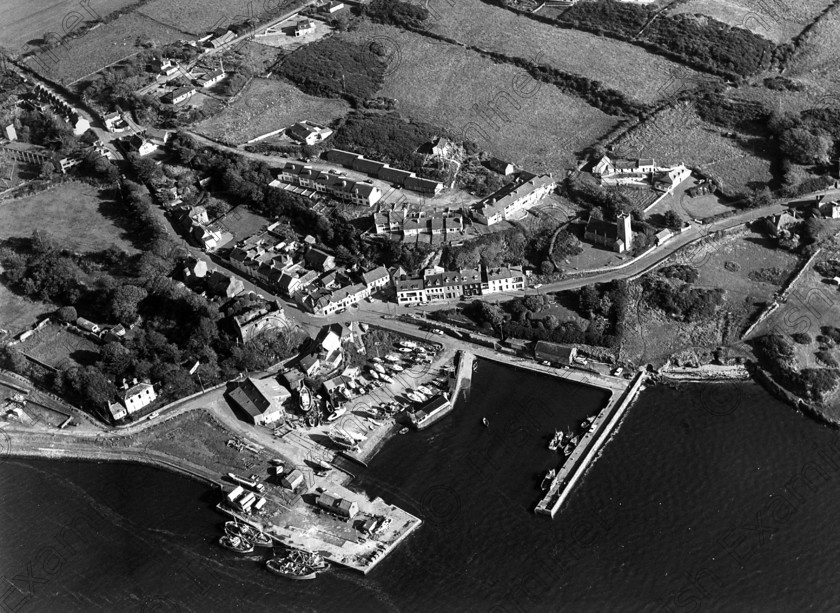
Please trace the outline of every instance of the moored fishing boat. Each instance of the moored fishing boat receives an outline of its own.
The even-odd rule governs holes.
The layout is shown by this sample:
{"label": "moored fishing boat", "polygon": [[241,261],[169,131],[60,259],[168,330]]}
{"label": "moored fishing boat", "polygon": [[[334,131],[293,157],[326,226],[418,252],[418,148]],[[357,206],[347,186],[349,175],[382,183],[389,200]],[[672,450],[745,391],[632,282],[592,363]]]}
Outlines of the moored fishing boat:
{"label": "moored fishing boat", "polygon": [[299,401],[300,410],[305,413],[309,412],[312,408],[312,395],[310,391],[306,385],[301,385],[298,391]]}
{"label": "moored fishing boat", "polygon": [[238,536],[232,536],[225,534],[219,540],[220,545],[231,551],[242,554],[250,553],[254,551],[254,546],[252,542]]}

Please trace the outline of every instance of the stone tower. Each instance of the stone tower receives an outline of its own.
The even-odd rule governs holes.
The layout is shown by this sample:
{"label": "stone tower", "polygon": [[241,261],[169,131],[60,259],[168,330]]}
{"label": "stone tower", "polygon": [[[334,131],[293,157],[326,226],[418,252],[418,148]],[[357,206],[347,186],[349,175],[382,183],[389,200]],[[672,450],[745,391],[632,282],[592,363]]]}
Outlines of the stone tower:
{"label": "stone tower", "polygon": [[630,214],[625,213],[617,215],[617,230],[618,238],[624,242],[625,250],[630,251],[632,248],[632,241],[633,237],[631,225],[631,218]]}

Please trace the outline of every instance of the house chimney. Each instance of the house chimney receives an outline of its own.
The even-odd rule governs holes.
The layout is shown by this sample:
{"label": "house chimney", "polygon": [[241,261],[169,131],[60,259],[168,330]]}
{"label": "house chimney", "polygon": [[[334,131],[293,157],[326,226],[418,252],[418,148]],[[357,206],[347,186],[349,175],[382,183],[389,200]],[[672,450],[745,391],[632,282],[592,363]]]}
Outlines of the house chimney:
{"label": "house chimney", "polygon": [[129,389],[128,388],[127,380],[124,378],[123,377],[122,384],[122,388],[125,390]]}
{"label": "house chimney", "polygon": [[135,385],[139,384],[138,383],[138,380],[135,378],[133,378],[132,384]]}

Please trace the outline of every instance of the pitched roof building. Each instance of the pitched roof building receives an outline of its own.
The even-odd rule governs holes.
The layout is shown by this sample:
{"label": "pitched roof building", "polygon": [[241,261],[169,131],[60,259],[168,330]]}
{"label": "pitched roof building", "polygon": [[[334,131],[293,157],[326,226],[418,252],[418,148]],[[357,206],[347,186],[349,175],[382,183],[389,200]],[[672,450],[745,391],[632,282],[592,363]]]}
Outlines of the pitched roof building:
{"label": "pitched roof building", "polygon": [[283,405],[291,396],[290,392],[276,380],[272,377],[261,379],[249,377],[237,386],[229,395],[230,400],[240,409],[244,412],[255,425],[265,425],[275,422],[283,416]]}

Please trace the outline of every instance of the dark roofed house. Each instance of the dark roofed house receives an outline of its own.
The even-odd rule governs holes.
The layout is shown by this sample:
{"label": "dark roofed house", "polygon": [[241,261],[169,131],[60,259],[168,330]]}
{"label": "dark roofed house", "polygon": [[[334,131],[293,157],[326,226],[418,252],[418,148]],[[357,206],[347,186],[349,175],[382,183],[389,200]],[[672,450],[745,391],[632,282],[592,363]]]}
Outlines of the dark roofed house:
{"label": "dark roofed house", "polygon": [[249,377],[237,386],[229,395],[230,400],[238,407],[247,414],[255,425],[265,425],[275,422],[283,416],[283,404],[292,394],[274,378],[258,379]]}
{"label": "dark roofed house", "polygon": [[362,172],[372,177],[377,177],[379,173],[386,165],[385,163],[358,157],[353,163],[353,169],[359,172]]}
{"label": "dark roofed house", "polygon": [[324,272],[331,270],[335,268],[335,256],[329,254],[322,250],[315,248],[311,248],[305,253],[304,260],[308,268]]}
{"label": "dark roofed house", "polygon": [[324,492],[319,495],[317,499],[317,504],[326,510],[346,518],[353,518],[359,511],[358,505],[355,501],[351,501],[342,498],[335,494]]}
{"label": "dark roofed house", "polygon": [[372,270],[364,273],[362,273],[362,279],[365,285],[371,290],[389,285],[390,280],[390,276],[387,270],[384,266],[380,266]]}
{"label": "dark roofed house", "polygon": [[506,176],[514,173],[515,169],[514,165],[495,157],[493,157],[485,162],[486,167],[493,171]]}
{"label": "dark roofed house", "polygon": [[567,365],[572,364],[577,354],[577,349],[573,346],[563,345],[542,341],[537,341],[534,347],[534,355],[536,360],[541,361],[547,361],[556,364],[560,364]]}
{"label": "dark roofed house", "polygon": [[324,154],[326,159],[331,162],[341,165],[348,168],[352,168],[355,160],[361,157],[359,154],[337,149],[331,149]]}
{"label": "dark roofed house", "polygon": [[396,169],[386,165],[378,172],[378,179],[389,182],[396,185],[404,185],[407,180],[415,174],[405,170]]}
{"label": "dark roofed house", "polygon": [[405,183],[405,187],[410,190],[426,194],[436,195],[443,189],[443,185],[441,182],[417,177],[409,177]]}

